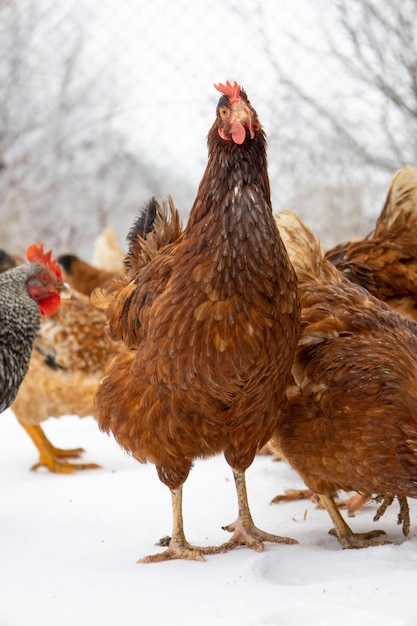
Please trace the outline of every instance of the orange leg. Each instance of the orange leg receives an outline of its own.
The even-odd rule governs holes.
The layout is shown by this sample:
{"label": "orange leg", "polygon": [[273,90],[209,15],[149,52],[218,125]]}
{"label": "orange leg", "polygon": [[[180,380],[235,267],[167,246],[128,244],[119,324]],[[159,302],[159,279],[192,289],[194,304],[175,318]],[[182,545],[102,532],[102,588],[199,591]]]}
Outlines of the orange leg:
{"label": "orange leg", "polygon": [[84,449],[81,448],[64,450],[54,447],[48,439],[42,429],[40,425],[33,425],[25,424],[18,420],[21,425],[30,437],[37,448],[39,452],[39,461],[30,468],[33,471],[43,466],[50,471],[56,473],[70,474],[79,470],[94,469],[101,467],[93,463],[71,463],[64,461],[60,461],[60,459],[69,458],[79,458]]}

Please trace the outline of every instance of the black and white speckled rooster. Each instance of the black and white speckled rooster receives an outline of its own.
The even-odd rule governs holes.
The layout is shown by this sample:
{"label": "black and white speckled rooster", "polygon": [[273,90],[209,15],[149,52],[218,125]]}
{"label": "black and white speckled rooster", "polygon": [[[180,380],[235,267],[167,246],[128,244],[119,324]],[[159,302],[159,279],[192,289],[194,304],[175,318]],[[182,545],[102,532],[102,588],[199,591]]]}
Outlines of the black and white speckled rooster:
{"label": "black and white speckled rooster", "polygon": [[21,383],[28,369],[33,345],[41,323],[41,315],[51,315],[58,309],[61,298],[61,294],[65,289],[60,268],[49,252],[44,252],[43,245],[32,244],[26,251],[27,263],[14,267],[0,274],[0,412],[8,408],[15,398]]}

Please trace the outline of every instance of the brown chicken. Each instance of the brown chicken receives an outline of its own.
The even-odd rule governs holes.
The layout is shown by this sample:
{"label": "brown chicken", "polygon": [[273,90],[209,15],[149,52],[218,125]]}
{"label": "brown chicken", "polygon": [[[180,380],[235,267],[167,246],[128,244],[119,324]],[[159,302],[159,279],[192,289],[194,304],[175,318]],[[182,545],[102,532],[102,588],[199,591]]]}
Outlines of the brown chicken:
{"label": "brown chicken", "polygon": [[375,229],[366,239],[339,244],[326,252],[326,258],[330,261],[348,278],[353,282],[363,286],[373,295],[386,302],[393,308],[417,321],[417,168],[408,165],[397,172],[394,176],[382,211],[376,223]]}
{"label": "brown chicken", "polygon": [[72,291],[70,299],[64,300],[56,313],[49,318],[42,321],[38,337],[35,342],[28,372],[11,407],[19,422],[31,438],[39,452],[39,460],[31,469],[43,466],[52,472],[63,473],[71,473],[77,470],[91,469],[100,467],[93,463],[69,463],[68,458],[79,458],[83,448],[64,450],[54,447],[47,438],[40,424],[50,417],[59,417],[64,415],[95,416],[96,412],[93,400],[106,363],[119,351],[120,345],[109,339],[105,333],[106,318],[103,312],[96,309],[87,297]]}
{"label": "brown chicken", "polygon": [[85,261],[73,254],[66,254],[58,256],[57,260],[61,267],[64,279],[69,283],[70,287],[82,294],[89,296],[95,288],[104,285],[108,280],[114,276],[114,272],[96,267]]}
{"label": "brown chicken", "polygon": [[[155,463],[159,478],[172,492],[173,532],[167,551],[143,558],[140,562],[152,562],[178,558],[204,560],[204,554],[215,554],[243,544],[261,552],[265,541],[292,543],[290,539],[261,531],[253,523],[246,494],[245,471],[251,464],[257,451],[271,436],[279,419],[299,331],[299,305],[295,275],[279,235],[272,213],[266,155],[266,140],[257,115],[238,83],[215,86],[222,93],[208,138],[208,163],[185,229],[173,243],[164,247],[145,265],[139,259],[138,268],[128,285],[116,285],[107,313],[111,336],[122,339],[129,349],[112,361],[98,390],[96,398],[101,429],[112,433],[121,446],[141,462]],[[194,547],[185,540],[182,517],[182,490],[195,458],[208,457],[222,452],[233,471],[238,499],[238,518],[225,528],[234,534],[229,541],[217,547]],[[130,244],[131,257],[136,257]]]}
{"label": "brown chicken", "polygon": [[28,369],[33,345],[41,324],[41,316],[54,314],[61,303],[61,295],[65,290],[60,268],[49,252],[45,253],[42,245],[31,244],[26,251],[27,263],[11,267],[15,261],[3,254],[2,263],[3,268],[10,268],[0,274],[0,412],[8,408],[15,398],[24,377]]}
{"label": "brown chicken", "polygon": [[355,534],[346,524],[334,502],[332,495],[341,490],[386,496],[385,507],[389,504],[393,496],[397,496],[401,506],[400,519],[409,525],[406,497],[417,497],[417,323],[396,312],[361,287],[350,282],[329,262],[311,232],[293,213],[282,213],[277,220],[279,229],[297,273],[302,310],[301,319],[301,333],[293,368],[295,383],[287,390],[288,408],[277,430],[278,441],[287,460],[299,473],[309,488],[318,493],[332,520],[341,545],[345,548],[355,548],[387,542],[376,537],[383,531]]}
{"label": "brown chicken", "polygon": [[[406,166],[397,172],[393,177],[384,206],[378,219],[374,231],[363,240],[343,242],[325,253],[327,258],[351,281],[364,287],[375,296],[386,302],[394,309],[417,321],[417,168],[410,166]],[[339,507],[348,509],[348,515],[353,516],[371,497],[366,494],[354,496],[343,502],[339,502]],[[271,503],[283,502],[310,497],[316,501],[317,496],[306,490],[287,490],[285,495],[276,496]],[[404,532],[407,532],[407,525],[404,525]],[[379,511],[374,519],[379,519]]]}

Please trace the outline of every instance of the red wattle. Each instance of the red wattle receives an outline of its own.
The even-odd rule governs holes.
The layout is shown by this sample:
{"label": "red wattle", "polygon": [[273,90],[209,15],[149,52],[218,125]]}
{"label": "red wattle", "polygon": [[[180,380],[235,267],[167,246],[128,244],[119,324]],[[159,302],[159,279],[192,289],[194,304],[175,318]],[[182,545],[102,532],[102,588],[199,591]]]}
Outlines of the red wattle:
{"label": "red wattle", "polygon": [[39,301],[38,304],[42,315],[50,315],[54,314],[57,310],[60,304],[61,299],[58,293],[54,293],[46,298]]}
{"label": "red wattle", "polygon": [[218,133],[220,137],[224,140],[228,141],[231,139],[223,132],[225,131],[221,128],[218,128]]}
{"label": "red wattle", "polygon": [[[232,127],[232,135],[231,137],[227,135],[222,128],[218,128],[218,133],[221,138],[226,141],[230,141],[231,138],[235,143],[240,145],[245,141],[246,135],[246,130],[244,126],[239,122],[235,122]],[[253,133],[251,130],[251,136],[253,139]]]}
{"label": "red wattle", "polygon": [[237,122],[233,124],[232,131],[232,138],[235,143],[240,145],[241,143],[242,145],[245,140],[246,136],[246,129],[241,123]]}

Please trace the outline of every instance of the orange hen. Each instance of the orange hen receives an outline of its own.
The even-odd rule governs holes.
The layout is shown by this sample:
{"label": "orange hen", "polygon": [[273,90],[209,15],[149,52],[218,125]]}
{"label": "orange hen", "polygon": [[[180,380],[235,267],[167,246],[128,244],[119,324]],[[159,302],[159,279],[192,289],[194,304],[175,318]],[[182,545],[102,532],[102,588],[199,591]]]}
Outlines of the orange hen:
{"label": "orange hen", "polygon": [[[172,491],[173,533],[167,551],[143,558],[142,563],[179,558],[204,560],[204,554],[218,553],[245,544],[260,552],[266,541],[292,543],[290,539],[261,531],[253,523],[246,494],[245,471],[251,464],[257,451],[271,436],[279,420],[299,331],[299,305],[295,276],[272,215],[266,153],[266,140],[257,115],[243,90],[236,83],[215,86],[222,93],[208,138],[208,163],[185,229],[173,242],[163,247],[145,264],[139,259],[132,279],[126,284],[117,283],[107,312],[111,337],[122,339],[129,349],[112,361],[96,394],[100,428],[113,434],[119,444],[141,462],[149,461],[155,464],[159,478]],[[231,539],[220,546],[202,547],[190,545],[185,538],[182,516],[182,490],[195,458],[211,456],[222,452],[233,471],[238,499],[238,518],[225,528],[233,533]],[[135,253],[130,242],[130,268],[134,265]]]}

